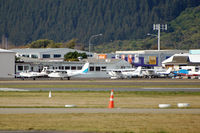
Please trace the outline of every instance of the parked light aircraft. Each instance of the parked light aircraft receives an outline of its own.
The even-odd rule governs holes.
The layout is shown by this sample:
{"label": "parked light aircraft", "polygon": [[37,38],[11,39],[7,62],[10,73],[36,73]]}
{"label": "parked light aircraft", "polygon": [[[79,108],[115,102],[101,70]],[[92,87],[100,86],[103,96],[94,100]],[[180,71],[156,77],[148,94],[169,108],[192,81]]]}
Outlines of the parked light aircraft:
{"label": "parked light aircraft", "polygon": [[172,68],[166,69],[168,70],[164,69],[142,69],[142,67],[140,66],[135,70],[112,70],[107,73],[111,76],[111,79],[125,78],[140,77],[149,78],[164,77],[168,77],[171,73]]}
{"label": "parked light aircraft", "polygon": [[53,70],[53,72],[49,74],[48,73],[48,77],[53,78],[59,78],[63,79],[64,78],[68,78],[69,81],[71,77],[83,74],[86,74],[89,70],[89,63],[88,62],[86,63],[85,64],[82,68],[81,70]]}
{"label": "parked light aircraft", "polygon": [[122,74],[123,76],[128,78],[129,76],[129,78],[134,77],[142,77],[143,76],[142,73],[142,68],[140,65],[136,70],[132,71],[123,71]]}
{"label": "parked light aircraft", "polygon": [[127,77],[123,77],[125,76],[121,73],[123,72],[128,71],[135,71],[135,68],[127,68],[125,69],[108,69],[104,70],[107,71],[107,75],[108,73],[111,77],[109,78],[114,79],[122,79]]}
{"label": "parked light aircraft", "polygon": [[142,73],[143,77],[148,78],[154,78],[165,77],[169,77],[171,73],[172,69],[173,68],[168,68],[167,70],[165,69],[142,69]]}
{"label": "parked light aircraft", "polygon": [[108,74],[112,77],[109,78],[114,79],[118,79],[123,78],[121,79],[125,78],[138,77],[136,76],[140,77],[141,75],[141,67],[136,68],[138,69],[133,68],[131,69],[116,69],[106,70],[108,71],[107,74]]}
{"label": "parked light aircraft", "polygon": [[194,76],[198,76],[199,78],[200,74],[200,70],[197,72],[189,70],[183,69],[178,70],[180,71],[175,71],[173,72],[175,76],[187,76],[189,77]]}
{"label": "parked light aircraft", "polygon": [[36,72],[30,71],[20,72],[20,73],[15,75],[16,77],[24,79],[25,78],[33,78],[35,81],[35,78],[44,77],[48,75],[47,72],[47,67],[44,67],[42,71],[40,72]]}
{"label": "parked light aircraft", "polygon": [[171,74],[172,68],[173,67],[169,67],[166,71],[165,68],[163,71],[163,69],[159,71],[160,70],[156,71],[155,72],[155,76],[160,77],[167,77]]}

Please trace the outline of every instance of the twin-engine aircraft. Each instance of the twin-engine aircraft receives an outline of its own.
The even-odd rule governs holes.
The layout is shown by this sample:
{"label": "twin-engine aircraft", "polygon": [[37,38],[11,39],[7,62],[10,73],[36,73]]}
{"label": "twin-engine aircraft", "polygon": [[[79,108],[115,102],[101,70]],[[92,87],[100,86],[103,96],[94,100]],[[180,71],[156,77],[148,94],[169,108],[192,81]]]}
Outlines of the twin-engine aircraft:
{"label": "twin-engine aircraft", "polygon": [[49,74],[48,73],[48,77],[53,78],[62,78],[60,79],[67,78],[69,81],[71,77],[79,75],[88,73],[89,69],[89,64],[87,61],[87,64],[86,62],[84,66],[83,66],[81,70],[53,70],[53,72]]}

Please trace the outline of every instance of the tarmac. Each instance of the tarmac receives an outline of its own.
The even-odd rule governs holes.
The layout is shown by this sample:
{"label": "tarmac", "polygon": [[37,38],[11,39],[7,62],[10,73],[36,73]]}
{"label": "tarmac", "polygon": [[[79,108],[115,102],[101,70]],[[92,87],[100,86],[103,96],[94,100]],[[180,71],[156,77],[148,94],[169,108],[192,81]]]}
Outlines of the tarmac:
{"label": "tarmac", "polygon": [[77,114],[80,113],[128,113],[145,114],[149,114],[147,113],[156,114],[160,113],[183,114],[200,114],[200,109],[163,109],[139,109],[121,108],[111,108],[113,109],[105,108],[0,108],[0,114],[58,114],[73,113]]}

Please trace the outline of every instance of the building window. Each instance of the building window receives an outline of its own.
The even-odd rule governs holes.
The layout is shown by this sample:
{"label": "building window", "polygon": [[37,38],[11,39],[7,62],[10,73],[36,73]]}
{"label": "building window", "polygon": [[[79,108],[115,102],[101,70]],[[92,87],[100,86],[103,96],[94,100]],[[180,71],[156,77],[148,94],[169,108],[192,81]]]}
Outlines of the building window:
{"label": "building window", "polygon": [[64,70],[64,66],[59,66],[60,71],[61,70]]}
{"label": "building window", "polygon": [[106,71],[106,66],[102,66],[104,67],[101,67],[101,71]]}
{"label": "building window", "polygon": [[61,54],[54,54],[54,58],[61,58]]}
{"label": "building window", "polygon": [[71,70],[76,70],[76,66],[71,66]]}
{"label": "building window", "polygon": [[31,55],[31,58],[38,58],[38,55]]}
{"label": "building window", "polygon": [[50,58],[50,54],[43,54],[43,56],[41,57],[46,58]]}
{"label": "building window", "polygon": [[125,69],[125,66],[121,66],[121,69]]}
{"label": "building window", "polygon": [[28,57],[29,59],[29,55],[25,54],[23,54],[22,57]]}
{"label": "building window", "polygon": [[90,71],[94,71],[94,67],[90,67]]}
{"label": "building window", "polygon": [[96,67],[96,71],[100,71],[100,67]]}
{"label": "building window", "polygon": [[65,66],[65,70],[70,70],[70,67],[69,66]]}
{"label": "building window", "polygon": [[82,69],[82,66],[78,66],[77,69],[80,70]]}
{"label": "building window", "polygon": [[29,70],[29,66],[24,66],[24,70]]}
{"label": "building window", "polygon": [[23,71],[23,66],[18,66],[18,70],[21,71]]}

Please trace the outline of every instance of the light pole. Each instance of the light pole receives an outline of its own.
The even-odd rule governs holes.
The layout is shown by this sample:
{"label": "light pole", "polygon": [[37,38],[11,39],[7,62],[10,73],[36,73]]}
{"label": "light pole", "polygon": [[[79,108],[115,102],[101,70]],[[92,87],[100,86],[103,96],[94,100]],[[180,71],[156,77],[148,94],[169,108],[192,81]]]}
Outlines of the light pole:
{"label": "light pole", "polygon": [[158,30],[158,36],[157,34],[158,38],[158,51],[160,51],[160,30],[167,30],[167,24],[153,24],[153,30]]}
{"label": "light pole", "polygon": [[158,58],[158,66],[161,66],[160,53],[160,30],[167,30],[167,24],[153,24],[153,30],[158,30],[158,35],[156,35],[148,33],[147,35],[157,36],[158,40],[157,44],[158,42],[158,55],[159,53]]}
{"label": "light pole", "polygon": [[92,35],[89,40],[89,54],[91,51],[91,40],[96,37],[101,36],[103,35],[101,34],[95,34],[97,35]]}

